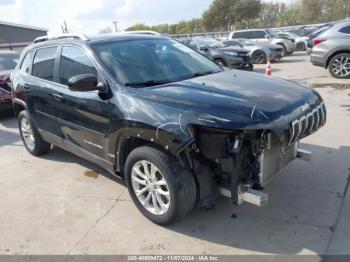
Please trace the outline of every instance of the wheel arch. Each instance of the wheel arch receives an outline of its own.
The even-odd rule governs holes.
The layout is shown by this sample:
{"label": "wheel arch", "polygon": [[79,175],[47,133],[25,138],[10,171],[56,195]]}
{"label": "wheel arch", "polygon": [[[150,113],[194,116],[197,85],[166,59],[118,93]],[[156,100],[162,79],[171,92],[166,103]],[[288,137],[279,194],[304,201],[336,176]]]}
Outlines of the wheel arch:
{"label": "wheel arch", "polygon": [[156,139],[150,139],[136,135],[126,135],[128,136],[119,137],[114,144],[115,152],[114,151],[115,161],[114,159],[116,171],[120,176],[124,177],[124,166],[127,158],[131,152],[135,149],[139,147],[145,146],[149,146],[155,148],[164,153],[173,157],[175,161],[179,162],[183,167],[188,165],[186,157],[182,154],[184,146],[181,147],[177,144],[172,144],[166,145],[168,144]]}
{"label": "wheel arch", "polygon": [[228,63],[226,59],[222,56],[213,56],[212,59],[213,61],[218,60],[220,60],[224,62],[224,66],[228,66]]}
{"label": "wheel arch", "polygon": [[347,53],[350,54],[350,49],[342,49],[338,50],[329,55],[326,61],[325,66],[326,70],[329,66],[329,64],[332,58],[339,54],[343,53]]}
{"label": "wheel arch", "polygon": [[13,106],[16,117],[18,117],[19,113],[24,110],[27,110],[28,109],[26,103],[21,100],[17,99],[14,99],[13,102]]}

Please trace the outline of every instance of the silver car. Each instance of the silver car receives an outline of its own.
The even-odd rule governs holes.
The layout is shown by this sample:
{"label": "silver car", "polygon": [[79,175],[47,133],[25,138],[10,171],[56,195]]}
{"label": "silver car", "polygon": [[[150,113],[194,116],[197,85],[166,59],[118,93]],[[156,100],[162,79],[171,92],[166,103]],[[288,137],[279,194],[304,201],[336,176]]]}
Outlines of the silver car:
{"label": "silver car", "polygon": [[331,75],[336,78],[343,79],[350,78],[350,20],[336,23],[326,31],[317,37],[313,39],[313,47],[311,53],[311,61],[314,65],[323,67],[329,70]]}
{"label": "silver car", "polygon": [[253,64],[262,64],[267,62],[268,57],[270,57],[270,61],[279,61],[283,56],[283,49],[280,45],[268,44],[263,45],[259,45],[247,39],[233,39],[231,40],[227,40],[223,41],[224,44],[228,46],[232,46],[244,48],[250,51],[251,60]]}
{"label": "silver car", "polygon": [[283,55],[290,55],[294,52],[296,47],[294,42],[285,38],[279,36],[271,30],[269,29],[250,29],[248,30],[243,30],[231,32],[228,39],[240,39],[242,38],[249,39],[258,44],[275,44],[279,45],[283,47],[284,53]]}
{"label": "silver car", "polygon": [[308,37],[306,36],[300,36],[291,32],[285,31],[278,31],[280,32],[276,32],[278,36],[284,37],[288,37],[295,40],[296,51],[306,51]]}

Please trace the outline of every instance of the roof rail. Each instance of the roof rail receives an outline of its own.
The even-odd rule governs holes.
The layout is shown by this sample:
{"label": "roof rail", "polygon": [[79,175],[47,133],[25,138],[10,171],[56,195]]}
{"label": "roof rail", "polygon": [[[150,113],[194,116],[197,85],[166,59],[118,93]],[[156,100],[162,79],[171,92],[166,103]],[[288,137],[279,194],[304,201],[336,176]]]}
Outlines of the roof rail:
{"label": "roof rail", "polygon": [[78,39],[83,41],[87,41],[88,39],[89,38],[82,34],[78,34],[70,33],[68,34],[57,35],[45,36],[39,37],[33,40],[33,43],[45,42],[45,41],[61,39],[69,38]]}

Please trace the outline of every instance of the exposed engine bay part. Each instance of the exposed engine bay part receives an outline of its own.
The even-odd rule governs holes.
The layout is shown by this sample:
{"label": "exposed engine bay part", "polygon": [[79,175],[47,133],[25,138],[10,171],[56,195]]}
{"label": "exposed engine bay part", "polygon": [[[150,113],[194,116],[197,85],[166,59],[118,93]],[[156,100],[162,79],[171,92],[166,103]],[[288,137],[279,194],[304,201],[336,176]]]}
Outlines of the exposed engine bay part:
{"label": "exposed engine bay part", "polygon": [[200,188],[200,206],[205,207],[214,205],[217,190],[221,194],[231,198],[233,204],[238,205],[244,202],[248,202],[261,207],[267,203],[268,197],[262,190],[282,168],[298,157],[306,159],[308,154],[302,150],[298,150],[299,141],[291,145],[289,143],[291,134],[288,128],[280,137],[267,130],[227,130],[196,126],[191,128],[194,139],[195,150],[192,150],[189,159],[192,159],[195,172]]}
{"label": "exposed engine bay part", "polygon": [[[245,202],[261,207],[267,204],[268,202],[268,194],[265,193],[261,191],[250,189],[249,189],[245,191],[238,190],[238,197],[237,195],[238,200],[238,204],[241,204]],[[232,198],[231,191],[224,188],[219,188],[219,193],[224,196],[230,198]]]}

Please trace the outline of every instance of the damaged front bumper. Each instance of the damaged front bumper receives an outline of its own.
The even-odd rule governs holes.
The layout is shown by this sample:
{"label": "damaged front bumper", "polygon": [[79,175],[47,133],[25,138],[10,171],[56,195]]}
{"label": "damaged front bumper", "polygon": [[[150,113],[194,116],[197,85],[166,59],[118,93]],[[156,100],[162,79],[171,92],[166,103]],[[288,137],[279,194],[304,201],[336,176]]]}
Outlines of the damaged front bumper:
{"label": "damaged front bumper", "polygon": [[305,150],[299,149],[299,140],[313,133],[326,123],[326,110],[324,104],[322,103],[304,116],[300,116],[288,126],[285,129],[282,135],[277,135],[269,130],[227,130],[197,126],[191,128],[195,142],[191,146],[192,150],[188,159],[193,162],[193,170],[198,180],[200,189],[200,202],[202,207],[207,207],[214,204],[217,192],[231,198],[232,202],[237,205],[247,202],[259,206],[265,205],[268,201],[268,195],[262,192],[263,188],[271,182],[271,181],[284,167],[297,158],[310,161],[311,153]]}

